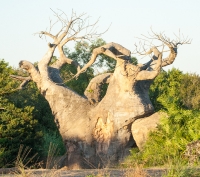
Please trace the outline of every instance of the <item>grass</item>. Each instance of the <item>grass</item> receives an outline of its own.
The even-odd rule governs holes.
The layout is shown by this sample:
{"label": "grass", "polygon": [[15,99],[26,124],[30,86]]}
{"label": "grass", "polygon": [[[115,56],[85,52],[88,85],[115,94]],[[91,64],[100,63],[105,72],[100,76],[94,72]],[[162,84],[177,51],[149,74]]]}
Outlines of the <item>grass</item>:
{"label": "grass", "polygon": [[[16,164],[18,168],[18,171],[14,173],[13,172],[14,176],[19,177],[29,177],[36,176],[36,174],[41,177],[56,177],[61,176],[62,172],[62,170],[60,169],[53,169],[55,168],[50,169],[36,170],[32,170],[24,166],[25,165],[21,162],[23,161],[21,160]],[[172,166],[168,166],[168,169],[164,171],[162,177],[199,177],[200,175],[200,169],[194,167],[184,166],[183,165],[182,167],[181,162],[175,165],[173,164],[170,165]],[[123,170],[123,174],[120,176],[125,177],[152,177],[147,173],[147,169],[144,168],[143,165],[141,165],[135,164],[135,166],[131,168]],[[108,169],[98,169],[97,172],[90,174],[89,174],[85,177],[111,177],[111,171]],[[9,177],[6,175],[2,177]]]}
{"label": "grass", "polygon": [[124,173],[124,177],[147,177],[148,175],[146,171],[144,170],[143,165],[141,165],[135,164],[135,168],[130,169],[128,170]]}
{"label": "grass", "polygon": [[88,177],[110,177],[110,173],[108,171],[104,170],[100,170],[99,169],[98,174],[92,174],[85,176]]}
{"label": "grass", "polygon": [[15,162],[15,166],[17,170],[6,175],[3,175],[3,177],[11,176],[20,177],[32,177],[36,175],[36,174],[40,176],[41,177],[55,177],[60,176],[61,170],[57,168],[59,167],[58,164],[60,160],[61,159],[56,157],[59,153],[57,145],[50,143],[48,154],[46,162],[46,169],[34,169],[34,167],[38,167],[39,166],[38,163],[33,163],[34,159],[36,158],[37,154],[32,155],[34,156],[29,157],[31,154],[31,148],[27,147],[23,148],[25,147],[22,145],[20,146],[17,157]]}
{"label": "grass", "polygon": [[[145,177],[148,176],[148,175],[144,173],[144,169],[139,167],[151,168],[155,168],[164,170],[162,177],[200,177],[200,170],[199,161],[198,163],[196,162],[192,164],[188,162],[187,164],[186,161],[179,153],[179,156],[173,156],[175,157],[170,156],[168,157],[168,161],[166,162],[165,160],[165,164],[161,166],[157,166],[146,164],[145,165],[145,161],[142,161],[141,158],[141,153],[143,153],[136,150],[133,150],[132,153],[135,153],[134,158],[133,160],[133,156],[129,156],[127,159],[126,157],[125,161],[120,165],[124,168],[130,168],[135,169],[136,174],[134,174],[134,170],[131,170],[130,174],[128,171],[127,175],[128,173],[127,177],[132,175],[137,177],[137,175],[140,177],[139,175],[141,174],[141,177]],[[143,165],[137,165],[141,163],[143,163]],[[132,164],[136,163],[135,164],[135,165]]]}
{"label": "grass", "polygon": [[15,176],[18,177],[28,177],[31,175],[25,171],[27,170],[25,169],[28,169],[27,166],[30,162],[31,163],[34,158],[35,158],[37,154],[34,155],[30,158],[28,158],[29,155],[31,151],[31,148],[27,147],[23,148],[25,147],[22,145],[21,145],[18,152],[17,158],[15,164],[15,165],[17,169],[18,170],[14,172]]}
{"label": "grass", "polygon": [[180,166],[174,165],[172,166],[167,170],[163,176],[164,177],[199,177],[200,175],[200,169],[193,167],[192,168],[187,166]]}
{"label": "grass", "polygon": [[[56,177],[62,175],[62,169],[57,169],[59,168],[58,164],[60,160],[55,157],[58,155],[58,150],[57,146],[52,143],[50,143],[45,169],[39,169],[33,170],[32,168],[38,166],[32,162],[35,160],[37,154],[33,155],[30,159],[31,148],[20,146],[20,148],[16,160],[15,165],[17,168],[17,170],[11,174],[17,177],[30,177],[38,175],[41,177]],[[128,158],[120,165],[116,169],[97,169],[93,174],[93,171],[85,177],[108,177],[112,176],[112,170],[117,171],[118,169],[122,177],[150,177],[147,171],[145,161],[141,161],[140,152],[136,149],[131,152],[135,154],[133,162],[133,155]],[[167,162],[162,166],[163,176],[161,177],[200,177],[200,168],[197,168],[199,164],[186,164],[184,159],[180,156],[178,156],[173,158],[169,157]],[[8,177],[8,175],[4,175],[3,177]],[[119,168],[127,168],[123,170]],[[163,168],[167,169],[164,172]],[[158,167],[156,170],[161,169]],[[34,165],[29,165],[32,164]]]}

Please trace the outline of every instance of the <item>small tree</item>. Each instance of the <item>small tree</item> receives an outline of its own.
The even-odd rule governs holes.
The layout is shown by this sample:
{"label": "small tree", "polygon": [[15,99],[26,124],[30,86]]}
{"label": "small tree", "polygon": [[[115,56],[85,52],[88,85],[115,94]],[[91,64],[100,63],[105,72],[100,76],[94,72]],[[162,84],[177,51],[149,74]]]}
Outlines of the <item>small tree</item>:
{"label": "small tree", "polygon": [[[72,165],[76,164],[83,167],[85,163],[92,164],[97,167],[101,163],[107,164],[111,160],[118,160],[123,157],[125,148],[133,145],[133,139],[131,133],[131,125],[135,119],[143,117],[153,113],[154,109],[148,94],[150,85],[159,74],[162,68],[173,63],[177,55],[177,48],[179,44],[186,44],[190,42],[189,40],[182,40],[178,37],[177,40],[171,40],[162,34],[157,34],[152,32],[151,40],[156,41],[160,41],[163,47],[168,47],[169,56],[163,60],[163,54],[164,50],[161,50],[150,42],[149,50],[144,50],[143,53],[136,48],[136,52],[145,55],[152,55],[150,61],[144,64],[139,64],[135,65],[130,62],[131,58],[131,51],[116,43],[109,43],[93,49],[89,62],[81,68],[78,62],[66,57],[63,50],[64,45],[73,40],[89,40],[93,37],[97,37],[100,35],[94,30],[96,23],[89,25],[86,22],[88,18],[84,19],[84,15],[77,15],[73,12],[70,19],[64,19],[65,14],[60,15],[55,13],[58,20],[63,25],[60,31],[54,36],[51,32],[43,31],[39,33],[42,36],[47,36],[52,38],[53,42],[48,44],[49,48],[44,56],[40,61],[37,68],[31,63],[27,61],[20,61],[20,68],[27,70],[30,75],[29,79],[24,78],[24,83],[31,79],[36,83],[39,90],[49,103],[57,125],[66,147],[68,155],[68,164]],[[84,96],[79,95],[64,85],[59,73],[60,69],[67,64],[76,66],[77,72],[72,78],[77,78],[92,65],[100,54],[103,54],[110,57],[117,62],[113,73],[105,73],[94,77],[90,82],[84,93]],[[100,92],[103,83],[109,83],[106,94],[102,99]],[[58,49],[60,57],[55,62],[51,63],[52,57],[56,48]]]}

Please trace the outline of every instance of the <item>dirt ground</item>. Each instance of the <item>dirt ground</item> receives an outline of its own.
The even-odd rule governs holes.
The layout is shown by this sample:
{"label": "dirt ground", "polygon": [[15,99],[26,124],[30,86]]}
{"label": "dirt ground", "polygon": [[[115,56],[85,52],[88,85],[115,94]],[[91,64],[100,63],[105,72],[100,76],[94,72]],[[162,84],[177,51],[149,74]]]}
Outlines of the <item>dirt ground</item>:
{"label": "dirt ground", "polygon": [[[160,177],[164,174],[166,173],[166,169],[158,169],[151,168],[142,170],[136,169],[96,169],[72,170],[67,170],[63,169],[57,170],[47,170],[43,169],[33,170],[26,170],[26,173],[28,177],[93,177],[99,175],[99,177],[128,177],[135,176],[136,174],[141,177]],[[12,177],[17,176],[18,173],[13,171],[7,171],[6,173],[8,174],[2,174],[6,172],[2,170],[0,170],[0,176],[3,177]]]}
{"label": "dirt ground", "polygon": [[[67,168],[58,169],[52,170],[54,169],[35,169],[22,171],[23,174],[24,172],[24,175],[19,173],[16,168],[12,168],[6,169],[7,168],[1,169],[0,170],[0,177],[51,177],[161,177],[166,174],[167,174],[167,169],[165,168],[160,168],[154,167],[156,168],[147,168],[143,169],[139,168],[123,169],[90,169],[70,170],[65,169]],[[200,167],[196,167],[194,168],[187,168],[187,170],[191,170],[195,173],[194,177],[199,177],[200,171]]]}

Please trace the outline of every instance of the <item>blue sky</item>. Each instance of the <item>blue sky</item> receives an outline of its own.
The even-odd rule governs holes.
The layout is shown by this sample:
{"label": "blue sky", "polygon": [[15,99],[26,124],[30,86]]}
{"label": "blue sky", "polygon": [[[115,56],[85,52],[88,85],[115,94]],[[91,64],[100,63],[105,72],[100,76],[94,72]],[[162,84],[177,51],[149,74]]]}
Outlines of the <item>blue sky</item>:
{"label": "blue sky", "polygon": [[[91,22],[94,21],[100,17],[99,26],[99,31],[104,31],[112,22],[112,24],[108,31],[101,37],[107,42],[115,42],[120,44],[132,51],[134,50],[134,44],[139,40],[135,37],[141,37],[141,34],[147,34],[149,33],[151,26],[155,32],[163,32],[172,39],[174,37],[174,33],[178,34],[179,30],[185,37],[187,36],[192,39],[192,44],[180,46],[176,60],[168,69],[172,67],[178,68],[184,72],[196,73],[200,74],[200,0],[142,0],[138,1],[134,0],[102,0],[100,1],[88,0],[20,0],[2,0],[0,8],[0,59],[4,59],[12,66],[17,67],[20,60],[27,60],[32,62],[39,61],[45,53],[47,49],[47,41],[40,39],[38,36],[32,35],[36,32],[44,30],[49,26],[49,18],[53,18],[52,8],[55,12],[60,9],[70,16],[72,9],[79,14],[84,12],[91,16]],[[145,59],[140,59],[138,58],[141,63],[145,62]]]}

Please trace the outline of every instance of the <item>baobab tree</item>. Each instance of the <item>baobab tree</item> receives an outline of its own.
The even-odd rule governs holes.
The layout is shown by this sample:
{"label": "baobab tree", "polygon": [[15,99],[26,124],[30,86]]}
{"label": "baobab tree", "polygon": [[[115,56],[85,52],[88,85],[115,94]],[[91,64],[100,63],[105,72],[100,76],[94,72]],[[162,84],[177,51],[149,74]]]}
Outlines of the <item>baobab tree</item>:
{"label": "baobab tree", "polygon": [[[58,20],[62,25],[61,29],[55,36],[50,31],[42,31],[38,33],[41,37],[44,36],[52,38],[52,42],[48,44],[48,50],[44,56],[39,62],[37,67],[27,61],[22,61],[19,63],[20,67],[29,73],[30,77],[12,76],[13,77],[22,80],[21,89],[31,80],[35,82],[40,92],[48,102],[55,118],[55,122],[59,130],[66,147],[67,155],[68,153],[67,161],[68,165],[77,165],[83,168],[86,164],[98,167],[99,164],[106,164],[111,161],[116,161],[123,157],[125,148],[131,147],[134,142],[131,132],[131,126],[135,119],[146,117],[154,112],[154,108],[149,98],[148,94],[150,85],[159,74],[162,68],[173,63],[177,55],[177,49],[179,44],[185,44],[190,42],[188,39],[182,40],[178,37],[172,41],[163,34],[159,34],[152,32],[152,36],[144,40],[151,40],[148,50],[144,48],[141,52],[136,45],[136,52],[142,55],[151,55],[150,61],[144,64],[140,64],[134,65],[130,63],[131,56],[131,52],[127,49],[119,44],[112,42],[94,49],[88,63],[81,68],[78,62],[66,57],[63,51],[63,47],[70,41],[85,40],[89,40],[94,37],[97,37],[102,34],[97,33],[95,28],[96,22],[91,25],[87,23],[87,18],[83,18],[85,14],[77,15],[73,12],[70,19],[64,18],[65,14],[61,14],[55,13]],[[99,54],[107,55],[117,62],[113,73],[105,73],[95,76],[90,82],[83,95],[78,94],[64,85],[59,73],[63,65],[74,65],[77,69],[77,73],[72,79],[76,78],[95,62]],[[160,50],[158,46],[153,45],[152,40],[157,40],[161,42],[162,46],[168,48],[169,56],[163,59],[163,55],[164,49]],[[105,83],[109,83],[105,96],[101,99],[101,86]],[[59,57],[54,63],[50,62],[56,49],[58,49]],[[54,24],[49,28],[52,29]]]}

